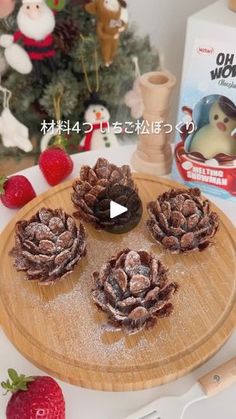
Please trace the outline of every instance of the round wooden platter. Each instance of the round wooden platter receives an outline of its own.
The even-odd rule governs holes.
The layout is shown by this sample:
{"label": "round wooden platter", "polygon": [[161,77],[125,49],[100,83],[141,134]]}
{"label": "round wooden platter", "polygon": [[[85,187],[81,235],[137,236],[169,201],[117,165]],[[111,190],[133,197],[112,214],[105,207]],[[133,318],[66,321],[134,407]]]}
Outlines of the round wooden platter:
{"label": "round wooden platter", "polygon": [[[236,325],[236,244],[234,227],[221,211],[216,209],[221,218],[220,228],[213,245],[201,253],[196,252],[185,255],[172,255],[153,242],[145,227],[147,217],[146,204],[168,188],[178,186],[176,183],[136,173],[135,178],[144,207],[143,221],[131,232],[124,235],[114,235],[104,232],[99,232],[87,224],[88,242],[88,254],[72,275],[52,286],[45,287],[25,281],[23,273],[17,273],[9,256],[9,252],[14,243],[14,229],[16,221],[30,218],[40,207],[62,208],[71,215],[74,210],[70,199],[71,181],[63,184],[38,197],[20,211],[0,236],[0,298],[1,320],[4,329],[10,340],[22,354],[35,364],[50,374],[76,385],[99,390],[120,391],[142,389],[162,384],[184,375],[204,362],[222,346],[233,331]],[[154,253],[169,267],[171,279],[178,282],[180,291],[173,297],[174,311],[169,318],[159,319],[152,329],[128,337],[122,332],[113,333],[106,330],[106,315],[97,309],[91,300],[92,272],[98,268],[117,251],[129,247],[136,250],[145,249]]]}

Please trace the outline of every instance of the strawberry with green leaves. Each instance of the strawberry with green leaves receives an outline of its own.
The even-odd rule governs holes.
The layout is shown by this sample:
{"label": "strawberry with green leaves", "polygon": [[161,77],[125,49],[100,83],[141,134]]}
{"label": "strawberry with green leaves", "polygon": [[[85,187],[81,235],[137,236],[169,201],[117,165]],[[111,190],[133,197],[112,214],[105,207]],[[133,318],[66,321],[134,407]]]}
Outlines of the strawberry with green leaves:
{"label": "strawberry with green leaves", "polygon": [[0,176],[0,199],[5,207],[12,209],[17,209],[22,207],[36,197],[36,194],[31,184],[28,179],[24,176],[20,175],[17,175],[9,177],[4,176]]}
{"label": "strawberry with green leaves", "polygon": [[13,368],[8,370],[9,377],[6,381],[1,383],[2,388],[7,392],[13,393],[8,403],[6,411],[6,419],[65,419],[65,401],[61,389],[54,379],[48,376],[28,377],[22,374],[19,376]]}

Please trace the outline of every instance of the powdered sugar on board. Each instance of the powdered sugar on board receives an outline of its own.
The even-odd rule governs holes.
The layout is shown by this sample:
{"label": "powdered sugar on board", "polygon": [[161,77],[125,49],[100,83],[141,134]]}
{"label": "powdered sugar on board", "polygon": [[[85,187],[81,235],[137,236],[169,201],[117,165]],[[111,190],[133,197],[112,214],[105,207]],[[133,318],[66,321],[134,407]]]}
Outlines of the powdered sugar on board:
{"label": "powdered sugar on board", "polygon": [[[168,355],[172,356],[179,355],[179,336],[181,335],[183,353],[191,339],[193,347],[201,340],[206,326],[204,322],[209,321],[209,327],[217,322],[216,311],[216,297],[214,287],[214,276],[211,267],[218,255],[217,246],[227,246],[227,240],[220,244],[218,243],[204,252],[174,257],[152,242],[143,223],[126,236],[114,236],[101,232],[99,237],[95,237],[92,227],[88,241],[88,256],[81,266],[71,277],[53,286],[53,298],[48,298],[48,288],[40,287],[36,284],[30,284],[22,280],[22,275],[18,274],[14,292],[28,305],[29,314],[34,313],[35,322],[40,326],[43,318],[47,332],[47,341],[39,344],[47,346],[59,359],[66,354],[68,362],[75,363],[80,362],[97,365],[121,368],[124,363],[133,367],[138,363],[142,362],[143,354],[149,354],[151,360],[159,362]],[[141,248],[155,253],[164,263],[170,267],[170,279],[178,282],[180,286],[179,292],[173,297],[174,311],[169,318],[158,320],[156,326],[148,331],[131,337],[125,335],[121,332],[113,332],[108,328],[106,315],[98,310],[91,299],[92,280],[91,273],[99,267],[117,251],[129,247],[137,250]],[[194,324],[198,324],[199,311],[193,309],[201,304],[205,305],[201,316],[207,315],[207,321],[205,317],[201,327],[194,328]],[[227,277],[222,277],[226,288],[229,286]],[[210,272],[205,279],[201,276],[201,272]],[[62,292],[66,281],[67,285],[65,292]],[[114,242],[111,250],[111,238]],[[195,286],[202,282],[202,287]],[[201,295],[197,290],[202,289]],[[223,297],[222,302],[222,310],[224,304]],[[204,304],[207,299],[208,304]]]}
{"label": "powdered sugar on board", "polygon": [[[75,270],[72,275],[49,287],[45,287],[25,281],[23,274],[16,273],[8,254],[13,245],[13,230],[9,231],[0,255],[1,269],[0,281],[1,293],[0,297],[8,314],[10,329],[18,330],[11,338],[15,345],[39,365],[51,370],[51,362],[55,360],[54,372],[74,383],[101,389],[96,382],[92,383],[89,373],[86,383],[80,381],[79,372],[98,371],[106,376],[106,383],[103,388],[110,389],[110,372],[113,376],[112,388],[127,389],[126,382],[123,387],[123,377],[127,372],[138,373],[138,377],[134,378],[134,388],[142,388],[138,381],[143,371],[145,377],[153,375],[155,382],[159,384],[167,380],[170,368],[174,369],[174,376],[180,376],[179,368],[181,363],[185,366],[185,372],[203,361],[197,350],[205,342],[215,334],[222,324],[227,323],[227,327],[224,331],[205,353],[204,360],[215,351],[234,328],[233,320],[227,321],[235,301],[235,245],[223,223],[215,239],[215,245],[200,253],[193,253],[185,255],[174,255],[167,252],[153,241],[145,227],[147,217],[146,206],[149,201],[168,188],[168,186],[139,179],[138,185],[144,208],[143,221],[129,234],[119,236],[97,231],[92,227],[86,225],[88,236],[88,255]],[[97,309],[91,298],[92,279],[91,275],[94,270],[100,269],[101,265],[114,254],[127,247],[137,250],[144,249],[157,255],[170,270],[170,280],[178,282],[180,288],[173,298],[174,310],[169,318],[159,319],[152,329],[128,337],[122,332],[110,332],[106,326],[107,316]],[[73,214],[73,207],[68,195],[72,191],[68,187],[43,199],[40,206],[54,208],[63,207],[67,213]],[[29,341],[28,352],[23,351],[20,340],[14,341],[17,334],[24,337],[24,344]],[[24,213],[24,218],[28,218],[39,209],[39,205]],[[192,358],[186,365],[185,360],[190,354]]]}

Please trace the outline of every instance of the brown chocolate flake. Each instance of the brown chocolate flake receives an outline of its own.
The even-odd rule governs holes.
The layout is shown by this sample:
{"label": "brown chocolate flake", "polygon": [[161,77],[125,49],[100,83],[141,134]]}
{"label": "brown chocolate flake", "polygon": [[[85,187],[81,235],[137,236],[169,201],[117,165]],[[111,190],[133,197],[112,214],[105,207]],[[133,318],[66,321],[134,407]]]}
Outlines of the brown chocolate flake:
{"label": "brown chocolate flake", "polygon": [[56,247],[54,243],[48,240],[41,240],[39,244],[39,249],[40,253],[46,254],[47,255],[51,255],[55,253],[56,251]]}
{"label": "brown chocolate flake", "polygon": [[118,269],[114,271],[113,275],[112,275],[115,280],[123,292],[125,292],[127,289],[128,282],[127,278],[127,274],[121,269]]}
{"label": "brown chocolate flake", "polygon": [[129,319],[135,323],[141,320],[141,318],[144,322],[148,316],[148,311],[144,308],[146,307],[136,307],[129,315]]}
{"label": "brown chocolate flake", "polygon": [[134,251],[130,251],[126,256],[125,261],[125,265],[124,263],[125,270],[127,273],[128,274],[132,274],[133,271],[136,267],[141,265],[141,259],[138,252]]}
{"label": "brown chocolate flake", "polygon": [[178,238],[173,236],[167,236],[163,238],[162,243],[165,247],[173,252],[174,252],[178,251],[180,247]]}
{"label": "brown chocolate flake", "polygon": [[133,276],[132,277],[130,281],[130,289],[131,293],[135,296],[138,295],[150,287],[150,279],[142,275],[137,274]]}

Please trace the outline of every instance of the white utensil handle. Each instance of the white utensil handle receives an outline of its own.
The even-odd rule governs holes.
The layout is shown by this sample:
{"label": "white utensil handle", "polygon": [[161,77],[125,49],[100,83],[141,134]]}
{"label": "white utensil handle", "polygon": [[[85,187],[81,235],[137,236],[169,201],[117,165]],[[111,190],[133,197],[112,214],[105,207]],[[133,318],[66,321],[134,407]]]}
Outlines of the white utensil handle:
{"label": "white utensil handle", "polygon": [[158,412],[156,408],[157,404],[158,404],[158,400],[155,400],[155,401],[144,407],[132,414],[124,418],[127,419],[158,419]]}
{"label": "white utensil handle", "polygon": [[218,367],[201,378],[200,377],[199,382],[203,388],[204,392],[209,396],[213,395],[230,386],[236,382],[236,357],[222,365]]}

